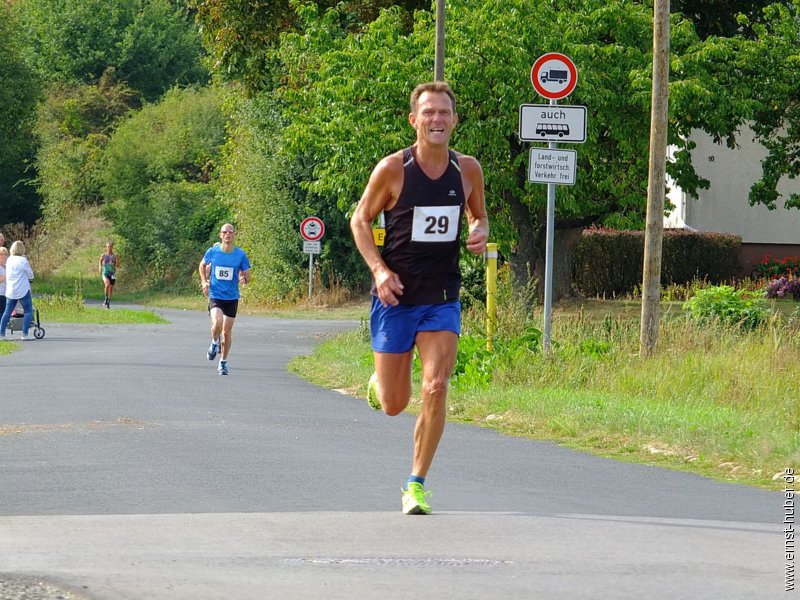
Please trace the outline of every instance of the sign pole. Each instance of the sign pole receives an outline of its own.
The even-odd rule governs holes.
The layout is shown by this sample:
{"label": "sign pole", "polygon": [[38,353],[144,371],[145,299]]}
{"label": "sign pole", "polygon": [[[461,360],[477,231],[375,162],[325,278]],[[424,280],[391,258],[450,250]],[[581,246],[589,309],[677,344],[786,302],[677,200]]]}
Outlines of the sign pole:
{"label": "sign pole", "polygon": [[[553,255],[554,253],[554,228],[556,193],[556,185],[553,183],[547,183],[546,246],[545,269],[544,310],[544,325],[543,350],[549,354],[551,349],[552,292]],[[550,141],[548,145],[549,150],[557,148],[557,142]],[[549,102],[550,106],[557,106],[557,100],[551,99]]]}
{"label": "sign pole", "polygon": [[548,154],[531,152],[531,164],[529,168],[529,182],[547,183],[546,241],[544,284],[544,314],[543,351],[549,355],[551,349],[551,332],[552,310],[556,184],[573,184],[575,180],[574,170],[577,159],[576,151],[558,151],[557,141],[572,142],[584,142],[586,138],[586,108],[581,106],[556,108],[559,100],[571,94],[577,83],[577,70],[573,61],[563,54],[551,52],[538,57],[531,68],[531,81],[535,90],[550,101],[548,105],[521,105],[520,110],[520,126],[519,137],[521,141],[548,141]]}
{"label": "sign pole", "polygon": [[309,271],[308,294],[308,299],[311,300],[312,296],[312,285],[313,263],[313,253],[309,253]]}
{"label": "sign pole", "polygon": [[316,217],[312,216],[304,219],[300,226],[300,232],[304,240],[304,252],[309,254],[309,272],[308,295],[310,301],[312,297],[313,265],[313,254],[321,252],[321,243],[320,241],[324,234],[325,228],[323,221]]}

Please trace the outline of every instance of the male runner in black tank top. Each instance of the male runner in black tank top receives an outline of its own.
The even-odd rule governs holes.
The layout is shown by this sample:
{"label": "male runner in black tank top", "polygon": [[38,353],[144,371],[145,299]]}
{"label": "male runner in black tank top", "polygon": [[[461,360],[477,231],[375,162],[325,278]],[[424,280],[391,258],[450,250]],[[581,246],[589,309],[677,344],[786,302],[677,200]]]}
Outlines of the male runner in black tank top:
{"label": "male runner in black tank top", "polygon": [[[416,345],[422,367],[422,406],[415,426],[412,471],[402,497],[403,513],[424,514],[430,513],[424,483],[444,428],[448,382],[455,364],[460,323],[460,275],[458,264],[462,216],[466,214],[468,227],[466,248],[475,255],[485,252],[489,226],[485,206],[483,173],[477,159],[449,150],[450,135],[457,122],[454,93],[444,82],[417,85],[411,96],[409,122],[416,131],[416,142],[410,148],[396,152],[382,159],[373,171],[351,221],[351,227],[356,244],[373,276],[373,299],[371,315],[371,335],[376,369],[368,385],[368,403],[392,416],[402,413],[410,399],[413,350]],[[383,210],[386,220],[386,235],[383,255],[375,244],[370,224]]]}

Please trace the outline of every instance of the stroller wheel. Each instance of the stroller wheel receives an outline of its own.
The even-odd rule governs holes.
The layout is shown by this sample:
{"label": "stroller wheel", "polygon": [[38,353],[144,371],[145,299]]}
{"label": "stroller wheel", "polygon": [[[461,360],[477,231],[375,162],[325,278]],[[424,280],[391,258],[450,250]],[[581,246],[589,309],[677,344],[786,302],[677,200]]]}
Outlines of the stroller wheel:
{"label": "stroller wheel", "polygon": [[35,327],[33,333],[35,338],[38,339],[42,339],[45,335],[45,329],[42,327]]}

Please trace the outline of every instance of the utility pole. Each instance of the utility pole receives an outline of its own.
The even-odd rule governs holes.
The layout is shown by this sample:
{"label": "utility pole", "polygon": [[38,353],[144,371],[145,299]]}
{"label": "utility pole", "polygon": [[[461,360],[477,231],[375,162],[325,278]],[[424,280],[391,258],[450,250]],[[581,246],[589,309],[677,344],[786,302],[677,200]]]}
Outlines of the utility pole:
{"label": "utility pole", "polygon": [[655,0],[654,13],[652,93],[651,111],[649,169],[647,204],[647,216],[644,251],[640,343],[640,356],[645,357],[653,355],[658,339],[660,299],[660,285],[662,254],[666,159],[668,114],[669,44],[670,28],[669,19],[670,5],[669,0]]}
{"label": "utility pole", "polygon": [[434,81],[444,81],[444,62],[445,40],[445,0],[436,0],[436,29],[435,52]]}

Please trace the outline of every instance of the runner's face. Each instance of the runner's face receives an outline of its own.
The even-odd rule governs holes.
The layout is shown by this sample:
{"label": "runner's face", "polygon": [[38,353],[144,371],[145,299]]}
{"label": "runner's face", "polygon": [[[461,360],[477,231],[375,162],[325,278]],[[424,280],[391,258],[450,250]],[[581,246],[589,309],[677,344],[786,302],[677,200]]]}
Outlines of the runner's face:
{"label": "runner's face", "polygon": [[220,238],[223,243],[232,243],[235,237],[235,231],[229,226],[224,226],[220,231]]}
{"label": "runner's face", "polygon": [[416,113],[410,114],[409,119],[412,125],[417,130],[417,140],[426,142],[432,145],[447,145],[454,127],[457,121],[457,116],[453,110],[451,99],[445,92],[426,92],[422,93],[418,100]]}

